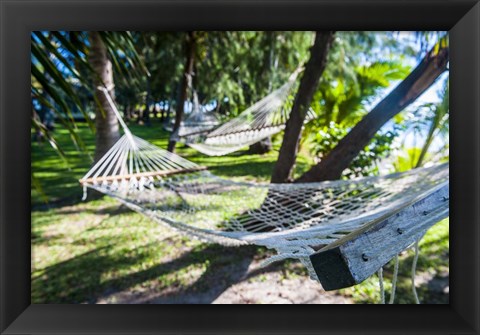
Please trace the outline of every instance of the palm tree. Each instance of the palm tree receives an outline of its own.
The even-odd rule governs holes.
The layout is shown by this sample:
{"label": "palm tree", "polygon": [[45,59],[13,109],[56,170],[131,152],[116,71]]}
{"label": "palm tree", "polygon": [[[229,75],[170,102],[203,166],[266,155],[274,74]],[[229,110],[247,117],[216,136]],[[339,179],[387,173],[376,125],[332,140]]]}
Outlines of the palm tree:
{"label": "palm tree", "polygon": [[[376,97],[380,90],[388,87],[394,81],[404,79],[408,73],[409,67],[404,65],[399,61],[376,61],[366,65],[354,66],[352,70],[352,78],[347,77],[331,78],[328,81],[322,80],[319,86],[319,97],[323,104],[317,125],[321,126],[325,126],[332,122],[344,125],[352,125],[366,113],[364,105]],[[336,81],[336,86],[331,83]]]}
{"label": "palm tree", "polygon": [[175,116],[175,121],[172,132],[172,135],[169,141],[167,151],[174,152],[176,144],[175,136],[177,131],[180,127],[184,112],[184,104],[187,98],[188,90],[192,88],[192,79],[195,61],[196,49],[196,37],[195,32],[192,31],[187,33],[185,44],[185,62],[184,73],[182,79],[180,93],[179,98],[177,104],[177,108]]}
{"label": "palm tree", "polygon": [[407,78],[403,81],[384,99],[379,103],[358,123],[352,129],[327,156],[296,180],[296,182],[309,182],[338,179],[344,171],[358,154],[369,142],[374,137],[376,133],[385,123],[407,107],[413,102],[434,83],[439,76],[447,70],[449,50],[446,37],[440,40],[427,54],[417,67],[413,70]]}
{"label": "palm tree", "polygon": [[426,158],[427,153],[432,145],[434,139],[439,135],[448,135],[449,117],[449,88],[448,81],[446,81],[443,93],[441,102],[431,106],[432,115],[427,120],[430,124],[426,138],[420,152],[419,157],[416,163],[415,167],[419,167],[422,166]]}
{"label": "palm tree", "polygon": [[[117,118],[105,95],[104,91],[96,88],[94,93],[99,105],[95,110],[95,126],[96,132],[95,161],[98,161],[111,147],[119,138],[119,126]],[[111,96],[114,97],[114,88],[112,63],[108,57],[107,49],[98,32],[88,32],[90,46],[90,50],[88,60],[96,74],[93,81],[95,86],[101,86],[106,88]]]}
{"label": "palm tree", "polygon": [[[80,111],[92,130],[96,133],[96,142],[95,159],[100,158],[119,136],[118,124],[113,112],[104,94],[96,88],[102,86],[108,88],[110,94],[114,97],[114,69],[120,79],[116,84],[125,83],[138,88],[142,82],[142,78],[148,74],[135,49],[132,36],[129,32],[45,32],[37,31],[32,33],[31,43],[32,51],[31,69],[32,73],[32,98],[41,105],[51,110],[55,116],[70,133],[73,140],[79,150],[86,150],[78,134],[72,111],[72,107]],[[95,123],[92,122],[87,112],[87,107],[82,96],[85,92],[93,97],[96,103]],[[54,142],[52,134],[32,115],[32,125],[50,139],[54,149],[61,155],[61,148]]]}

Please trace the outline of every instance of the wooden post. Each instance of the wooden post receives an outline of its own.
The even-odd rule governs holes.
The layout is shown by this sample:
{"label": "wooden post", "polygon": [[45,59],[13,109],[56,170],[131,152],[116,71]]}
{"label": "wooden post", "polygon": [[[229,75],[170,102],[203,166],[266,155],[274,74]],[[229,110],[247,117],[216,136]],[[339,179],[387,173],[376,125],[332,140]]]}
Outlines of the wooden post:
{"label": "wooden post", "polygon": [[415,200],[393,214],[379,218],[360,229],[351,233],[311,255],[310,259],[323,288],[328,291],[347,287],[355,285],[363,281],[375,273],[390,260],[417,240],[421,238],[430,227],[448,216],[449,212],[449,184],[447,182],[423,198]]}

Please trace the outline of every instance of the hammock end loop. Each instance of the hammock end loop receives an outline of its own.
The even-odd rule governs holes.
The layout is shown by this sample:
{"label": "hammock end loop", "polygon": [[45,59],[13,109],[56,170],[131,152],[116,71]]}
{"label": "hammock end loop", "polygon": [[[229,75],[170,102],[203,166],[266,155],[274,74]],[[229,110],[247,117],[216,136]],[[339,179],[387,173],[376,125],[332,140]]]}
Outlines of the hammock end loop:
{"label": "hammock end loop", "polygon": [[87,186],[84,185],[83,188],[83,192],[82,201],[85,201],[87,198]]}

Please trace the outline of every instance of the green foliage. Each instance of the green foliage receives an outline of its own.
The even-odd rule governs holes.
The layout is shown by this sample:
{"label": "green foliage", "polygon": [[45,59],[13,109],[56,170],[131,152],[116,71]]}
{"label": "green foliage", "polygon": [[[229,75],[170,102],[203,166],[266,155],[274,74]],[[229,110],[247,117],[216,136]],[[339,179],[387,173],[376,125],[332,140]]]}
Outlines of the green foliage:
{"label": "green foliage", "polygon": [[117,100],[122,106],[148,103],[162,101],[170,101],[170,103],[175,101],[177,92],[176,88],[181,78],[184,64],[184,47],[185,33],[181,32],[131,32],[137,52],[142,62],[148,70],[151,76],[142,76],[141,84],[137,89],[128,83],[122,82],[122,75],[119,73],[115,73],[115,80],[117,83],[117,76],[122,85],[117,87]]}
{"label": "green foliage", "polygon": [[417,162],[416,167],[422,166],[424,162],[428,160],[426,157],[435,138],[441,138],[443,141],[443,146],[437,152],[434,158],[438,160],[445,156],[448,150],[449,128],[449,90],[448,79],[445,84],[443,92],[441,93],[442,99],[439,103],[427,106],[430,110],[430,112],[425,119],[425,123],[429,123],[426,138]]}
{"label": "green foliage", "polygon": [[[413,52],[397,41],[389,33],[367,32],[357,33],[341,32],[336,35],[335,42],[329,54],[329,61],[316,91],[312,105],[318,116],[306,126],[304,145],[308,146],[313,155],[320,159],[329,153],[348,132],[358,122],[369,112],[372,105],[383,91],[395,82],[403,79],[408,75],[410,68],[404,61],[404,55]],[[378,170],[377,164],[382,159],[390,155],[394,149],[394,140],[405,129],[398,123],[394,123],[389,130],[377,134],[369,144],[355,159],[342,176],[346,178],[376,174]]]}
{"label": "green foliage", "polygon": [[410,68],[405,62],[405,55],[411,52],[405,45],[396,41],[389,33],[375,32],[338,32],[328,56],[328,62],[317,89],[312,106],[320,117],[315,121],[317,126],[324,126],[333,121],[339,124],[353,125],[360,120],[362,116],[369,112],[366,108],[377,98],[380,93],[394,82],[403,79],[408,75]]}
{"label": "green foliage", "polygon": [[[348,179],[355,177],[374,175],[378,174],[378,163],[384,158],[388,157],[392,152],[395,149],[393,145],[395,139],[398,135],[400,128],[398,125],[394,125],[391,130],[376,134],[372,140],[359,154],[352,162],[348,169],[344,170],[343,177]],[[332,121],[328,126],[320,128],[311,136],[309,145],[312,154],[320,159],[331,151],[346,134],[348,133],[349,129]]]}
{"label": "green foliage", "polygon": [[202,103],[215,102],[224,116],[235,116],[248,106],[263,97],[282,84],[294,70],[306,60],[312,37],[312,32],[282,32],[278,31],[260,32],[251,31],[241,32],[212,32],[198,32],[201,36],[198,49],[196,72],[194,80],[194,86],[198,93]]}
{"label": "green foliage", "polygon": [[331,120],[340,124],[344,123],[350,125],[355,124],[364,115],[369,112],[365,108],[380,93],[382,89],[389,87],[392,82],[402,79],[408,74],[409,67],[403,65],[399,62],[387,62],[383,61],[374,63],[367,65],[357,66],[352,69],[351,77],[332,77],[324,76],[315,95],[315,100],[314,109],[318,110],[319,118],[316,123],[322,125],[328,124]]}
{"label": "green foliage", "polygon": [[418,159],[421,153],[421,149],[417,147],[413,147],[411,148],[405,148],[396,154],[396,158],[393,164],[395,171],[401,172],[411,170],[417,166]]}
{"label": "green foliage", "polygon": [[142,88],[143,79],[148,78],[150,74],[143,61],[140,57],[134,45],[135,43],[131,32],[110,32],[106,31],[100,33],[103,42],[107,48],[107,51],[114,66],[117,74],[115,83],[121,82],[127,86]]}
{"label": "green foliage", "polygon": [[[407,111],[397,116],[396,121],[402,123],[405,129],[402,149],[395,163],[397,168],[402,170],[421,166],[428,162],[432,163],[441,162],[448,160],[449,154],[449,93],[448,78],[447,78],[442,89],[439,93],[441,100],[437,103],[424,103],[420,106],[411,108]],[[407,138],[411,139],[413,144],[408,143],[413,147],[407,147]]]}
{"label": "green foliage", "polygon": [[414,37],[416,41],[419,46],[419,57],[423,57],[434,45],[434,53],[438,52],[439,49],[444,47],[448,45],[449,41],[448,36],[448,32],[444,31],[414,31]]}
{"label": "green foliage", "polygon": [[[95,128],[88,112],[88,106],[95,89],[92,80],[97,77],[88,60],[89,49],[88,32],[48,32],[36,31],[31,33],[31,76],[32,84],[31,88],[32,100],[43,108],[49,110],[69,133],[77,149],[85,151],[85,147],[79,136],[72,111],[79,111],[93,132]],[[115,73],[121,73],[124,81],[128,81],[130,85],[139,85],[139,78],[149,73],[139,58],[133,45],[132,37],[129,32],[101,32],[102,39],[106,46],[115,68]],[[48,138],[53,138],[46,127],[42,127],[39,121],[38,112],[34,110],[32,117],[34,121],[32,124],[36,131]],[[60,146],[54,145],[53,148],[61,155]]]}
{"label": "green foliage", "polygon": [[[404,60],[415,52],[411,42],[405,42],[402,33],[382,32],[337,32],[329,54],[327,66],[314,97],[312,106],[319,117],[306,126],[303,146],[305,151],[319,157],[324,156],[343,135],[367,113],[370,106],[393,83],[404,78],[410,69]],[[314,32],[196,31],[195,35],[197,44],[193,85],[203,105],[208,104],[225,120],[235,116],[251,104],[281,85],[296,68],[307,60]],[[113,63],[116,98],[120,109],[143,109],[145,105],[160,102],[170,107],[176,103],[185,60],[185,32],[103,32],[102,37]],[[80,110],[93,131],[93,126],[88,113],[93,109],[92,98],[92,69],[88,61],[88,32],[33,32],[32,37],[32,97],[44,109],[53,110],[63,129],[67,129],[77,149],[87,151],[72,113]],[[374,173],[376,162],[389,154],[391,141],[402,129],[397,128],[377,136],[352,165],[349,175],[362,175]],[[429,138],[448,133],[448,119],[443,112],[438,112],[435,117],[428,114],[418,115],[415,122],[423,118],[424,125],[432,125]],[[56,142],[55,135],[42,125],[42,111],[33,111],[33,126],[56,148],[58,154],[62,155],[61,144]],[[420,41],[432,40],[432,34],[417,34]],[[332,140],[325,136],[332,121]],[[431,110],[440,111],[443,107],[431,106]],[[359,169],[363,163],[366,167],[362,173]],[[426,141],[424,148],[430,147]]]}

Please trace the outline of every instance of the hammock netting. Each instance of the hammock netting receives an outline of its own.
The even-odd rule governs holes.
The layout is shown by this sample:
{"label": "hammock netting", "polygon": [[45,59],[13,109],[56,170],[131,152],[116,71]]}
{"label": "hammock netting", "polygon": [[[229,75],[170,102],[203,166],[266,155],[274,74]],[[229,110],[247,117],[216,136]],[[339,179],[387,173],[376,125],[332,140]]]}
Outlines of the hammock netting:
{"label": "hammock netting", "polygon": [[290,258],[298,259],[304,264],[313,278],[318,280],[308,257],[320,247],[327,245],[370,222],[426,196],[448,182],[448,164],[418,169],[386,176],[361,178],[353,180],[298,184],[264,184],[233,181],[216,176],[200,166],[181,157],[153,145],[131,134],[125,125],[125,134],[80,181],[85,189],[91,188],[115,198],[130,208],[183,233],[199,239],[231,246],[247,244],[255,244],[276,250],[278,254],[270,258],[267,262]]}
{"label": "hammock netting", "polygon": [[[206,111],[204,107],[200,105],[197,94],[194,90],[193,99],[192,110],[185,118],[181,123],[180,127],[173,135],[172,133],[171,139],[176,141],[187,142],[191,140],[191,139],[195,139],[208,132],[218,126],[220,122],[216,116],[213,112]],[[171,126],[166,129],[172,132],[173,126]]]}
{"label": "hammock netting", "polygon": [[[187,132],[183,131],[183,135],[179,132],[177,137],[175,133],[173,137],[202,153],[211,156],[219,156],[228,154],[234,152],[258,142],[266,138],[278,133],[284,129],[292,107],[293,99],[291,93],[301,69],[300,68],[292,74],[287,82],[282,86],[257,102],[238,115],[238,116],[210,131],[193,131]],[[309,109],[306,118],[306,122],[314,118],[315,114],[312,109]]]}

